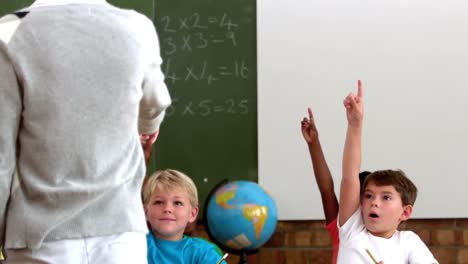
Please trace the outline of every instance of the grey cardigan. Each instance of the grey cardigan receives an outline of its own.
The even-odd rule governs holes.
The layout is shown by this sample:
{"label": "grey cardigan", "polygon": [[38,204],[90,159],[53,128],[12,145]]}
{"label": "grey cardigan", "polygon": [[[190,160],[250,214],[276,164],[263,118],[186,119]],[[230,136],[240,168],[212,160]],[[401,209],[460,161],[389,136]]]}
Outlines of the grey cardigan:
{"label": "grey cardigan", "polygon": [[7,248],[39,248],[43,241],[47,241],[109,235],[124,232],[147,232],[145,217],[140,194],[145,168],[139,134],[156,132],[163,118],[165,109],[172,103],[161,70],[158,38],[152,21],[133,11],[120,9],[101,0],[97,2],[57,4],[33,5],[15,16],[8,15],[0,19],[0,241]]}

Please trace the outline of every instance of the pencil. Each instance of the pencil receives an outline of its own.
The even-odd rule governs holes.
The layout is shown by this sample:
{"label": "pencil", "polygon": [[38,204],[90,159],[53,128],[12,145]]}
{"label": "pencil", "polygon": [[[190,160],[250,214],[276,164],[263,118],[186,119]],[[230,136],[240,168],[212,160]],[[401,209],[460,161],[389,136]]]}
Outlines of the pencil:
{"label": "pencil", "polygon": [[223,257],[217,262],[217,264],[221,264],[223,260],[225,260],[228,256],[230,254],[226,253],[225,253]]}
{"label": "pencil", "polygon": [[373,264],[378,264],[377,260],[376,260],[369,250],[367,248],[365,249],[367,253],[373,261],[375,263]]}

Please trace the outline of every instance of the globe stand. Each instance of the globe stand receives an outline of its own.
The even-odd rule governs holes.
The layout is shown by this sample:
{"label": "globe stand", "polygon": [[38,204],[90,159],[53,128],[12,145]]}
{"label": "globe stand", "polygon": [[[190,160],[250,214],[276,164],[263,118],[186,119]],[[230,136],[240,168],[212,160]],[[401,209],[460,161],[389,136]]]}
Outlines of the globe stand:
{"label": "globe stand", "polygon": [[247,259],[247,255],[245,251],[242,251],[240,254],[240,259],[238,263],[239,264],[248,264]]}

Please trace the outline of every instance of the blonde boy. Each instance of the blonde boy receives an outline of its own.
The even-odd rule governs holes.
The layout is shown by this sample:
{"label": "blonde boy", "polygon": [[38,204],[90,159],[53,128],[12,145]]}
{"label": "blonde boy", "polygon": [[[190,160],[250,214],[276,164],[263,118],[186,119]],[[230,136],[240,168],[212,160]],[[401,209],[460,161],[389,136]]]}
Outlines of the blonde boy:
{"label": "blonde boy", "polygon": [[147,181],[143,190],[143,196],[146,218],[150,226],[151,232],[147,235],[148,257],[148,263],[200,264],[205,263],[217,263],[221,258],[221,254],[214,245],[202,239],[192,237],[184,236],[185,227],[196,220],[199,211],[197,190],[193,181],[185,174],[176,170],[169,169],[155,172]]}
{"label": "blonde boy", "polygon": [[361,82],[358,81],[358,95],[350,93],[344,101],[348,123],[343,159],[343,177],[341,182],[339,224],[340,245],[338,259],[338,263],[368,264],[373,262],[371,255],[381,264],[422,263],[426,264],[437,263],[430,251],[417,235],[410,231],[397,231],[400,222],[407,220],[411,215],[416,197],[417,190],[413,183],[400,171],[378,171],[371,173],[365,181],[362,195],[358,176],[361,163],[361,146],[363,111],[363,99]]}

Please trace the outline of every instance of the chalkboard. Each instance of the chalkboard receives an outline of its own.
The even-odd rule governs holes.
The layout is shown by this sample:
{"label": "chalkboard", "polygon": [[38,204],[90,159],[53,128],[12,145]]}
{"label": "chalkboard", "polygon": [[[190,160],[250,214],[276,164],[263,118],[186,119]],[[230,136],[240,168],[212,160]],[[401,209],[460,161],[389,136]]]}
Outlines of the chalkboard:
{"label": "chalkboard", "polygon": [[412,214],[416,218],[468,218],[467,174],[468,154],[468,48],[468,1],[450,0],[445,1],[433,0],[316,0],[282,0],[274,1],[258,0],[258,86],[259,182],[270,191],[277,202],[279,219],[323,219],[324,215],[308,152],[300,131],[300,120],[307,115],[307,105],[313,108],[323,148],[335,181],[335,189],[338,194],[341,175],[341,163],[347,122],[342,102],[347,93],[356,89],[358,79],[363,79],[365,112],[362,170],[392,169],[401,168],[415,183],[420,191]]}
{"label": "chalkboard", "polygon": [[145,15],[153,21],[154,21],[154,12],[155,4],[156,0],[107,0],[107,2],[118,7],[135,10]]}
{"label": "chalkboard", "polygon": [[178,0],[163,0],[155,2],[155,23],[160,39],[161,51],[164,62],[163,69],[174,104],[169,108],[158,139],[155,144],[154,160],[156,169],[172,168],[180,170],[192,177],[198,187],[201,205],[203,205],[207,195],[222,180],[258,180],[257,158],[257,131],[256,24],[256,8],[254,0],[237,0],[225,1],[203,0],[186,1]]}
{"label": "chalkboard", "polygon": [[19,9],[30,5],[33,1],[34,0],[4,0],[1,2],[0,9],[0,17]]}

